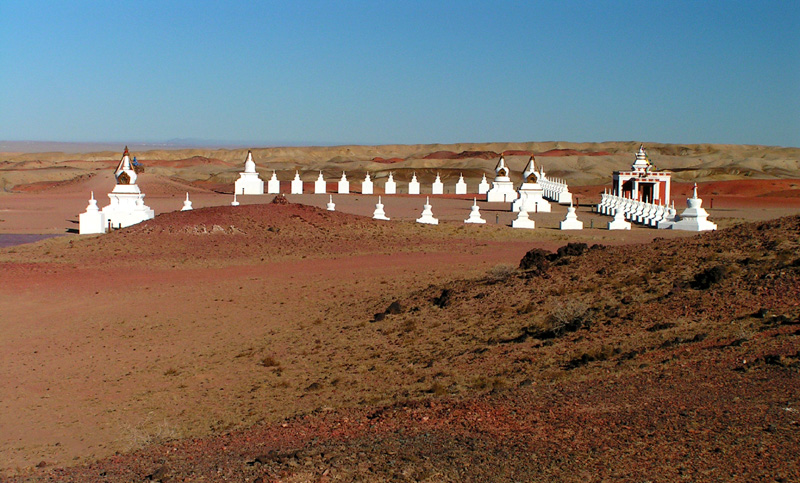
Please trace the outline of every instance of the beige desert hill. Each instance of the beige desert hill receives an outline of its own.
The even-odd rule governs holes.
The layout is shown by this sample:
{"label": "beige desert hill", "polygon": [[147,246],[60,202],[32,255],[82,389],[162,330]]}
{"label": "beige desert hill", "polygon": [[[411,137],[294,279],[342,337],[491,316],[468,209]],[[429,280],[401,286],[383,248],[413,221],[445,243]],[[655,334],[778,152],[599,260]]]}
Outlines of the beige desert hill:
{"label": "beige desert hill", "polygon": [[[304,181],[313,181],[320,170],[328,180],[338,179],[344,170],[355,180],[370,172],[375,180],[384,179],[391,170],[400,182],[410,179],[412,172],[416,172],[421,182],[428,183],[440,172],[445,183],[463,173],[468,182],[478,180],[483,173],[491,174],[500,154],[504,153],[514,175],[519,177],[531,153],[550,176],[564,178],[572,185],[594,185],[608,183],[611,171],[628,168],[640,142],[573,143],[569,142],[529,142],[525,143],[464,143],[452,144],[252,148],[258,171],[267,179],[275,169],[281,179],[290,180],[293,170],[299,170]],[[750,178],[759,179],[800,178],[800,148],[745,145],[644,143],[656,168],[671,170],[678,181],[713,181]],[[65,153],[0,153],[0,186],[3,191],[13,191],[19,186],[40,182],[61,182],[111,167],[118,161],[123,145],[119,150],[83,154]],[[210,186],[232,185],[241,170],[247,149],[181,149],[132,152],[146,166],[147,172],[191,183]]]}

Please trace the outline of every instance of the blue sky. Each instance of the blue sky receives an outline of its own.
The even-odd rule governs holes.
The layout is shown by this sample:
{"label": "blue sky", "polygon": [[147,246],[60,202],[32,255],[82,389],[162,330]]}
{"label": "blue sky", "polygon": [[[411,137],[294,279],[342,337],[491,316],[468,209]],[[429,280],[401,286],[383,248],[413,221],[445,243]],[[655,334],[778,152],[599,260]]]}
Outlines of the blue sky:
{"label": "blue sky", "polygon": [[4,1],[0,2],[0,139],[16,140],[152,142],[178,138],[261,144],[364,144],[513,141],[596,141],[631,140],[648,142],[762,144],[800,147],[800,1],[564,1],[518,2],[436,1],[225,2],[215,1]]}

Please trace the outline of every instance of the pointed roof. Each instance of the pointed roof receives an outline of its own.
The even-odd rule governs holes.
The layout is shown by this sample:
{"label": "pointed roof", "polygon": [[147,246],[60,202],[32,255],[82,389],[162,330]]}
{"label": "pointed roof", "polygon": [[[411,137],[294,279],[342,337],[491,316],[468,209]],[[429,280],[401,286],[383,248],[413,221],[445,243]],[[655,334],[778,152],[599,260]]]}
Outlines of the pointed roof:
{"label": "pointed roof", "polygon": [[645,150],[642,143],[636,155],[634,163],[632,165],[632,169],[636,171],[642,170],[646,170],[647,168],[651,166],[649,161]]}
{"label": "pointed roof", "polygon": [[245,163],[245,173],[255,173],[256,171],[256,166],[253,160],[253,158],[251,150],[248,150],[248,151]]}

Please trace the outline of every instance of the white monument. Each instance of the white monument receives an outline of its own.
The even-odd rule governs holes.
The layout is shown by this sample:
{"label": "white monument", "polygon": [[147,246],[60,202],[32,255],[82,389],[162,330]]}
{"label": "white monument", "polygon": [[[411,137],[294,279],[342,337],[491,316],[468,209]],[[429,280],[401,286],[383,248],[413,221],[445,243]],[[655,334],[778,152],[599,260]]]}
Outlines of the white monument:
{"label": "white monument", "polygon": [[463,173],[460,173],[460,177],[455,186],[455,194],[466,194],[467,192],[467,185],[463,177]]}
{"label": "white monument", "polygon": [[235,192],[239,194],[250,195],[264,195],[264,182],[260,178],[256,170],[251,151],[248,151],[246,159],[244,172],[240,172],[240,178],[235,183]]}
{"label": "white monument", "polygon": [[412,194],[416,195],[420,194],[420,184],[417,179],[415,172],[414,172],[412,176],[412,178],[408,185],[408,194]]}
{"label": "white monument", "polygon": [[314,185],[314,194],[322,194],[326,193],[327,189],[327,184],[324,178],[321,170],[317,179]]}
{"label": "white monument", "polygon": [[567,209],[567,213],[564,220],[560,222],[560,230],[583,230],[583,222],[577,219],[576,210],[571,202]]}
{"label": "white monument", "polygon": [[543,198],[543,189],[539,183],[539,176],[535,170],[534,157],[531,156],[528,164],[523,174],[523,181],[519,188],[520,198],[513,201],[511,209],[514,213],[523,209],[530,213],[547,212],[551,211],[550,203]]}
{"label": "white monument", "polygon": [[335,204],[332,199],[332,195],[329,195],[329,201],[326,206],[327,211],[335,211]]}
{"label": "white monument", "polygon": [[517,219],[512,220],[511,226],[514,228],[535,229],[535,222],[529,219],[528,214],[525,210],[520,210],[516,218]]}
{"label": "white monument", "polygon": [[624,217],[623,209],[618,209],[615,214],[613,221],[608,222],[608,230],[631,230],[631,223],[626,221]]}
{"label": "white monument", "polygon": [[702,206],[702,199],[697,197],[697,185],[695,182],[692,197],[687,199],[687,208],[681,213],[676,222],[671,225],[671,229],[689,231],[709,231],[717,229],[717,225],[707,220],[708,216],[707,211]]}
{"label": "white monument", "polygon": [[341,194],[349,194],[349,181],[347,180],[346,173],[343,171],[342,177],[338,183],[338,193]]}
{"label": "white monument", "polygon": [[194,208],[192,208],[192,203],[189,198],[189,194],[187,191],[185,201],[183,202],[183,206],[181,210],[182,211],[190,211]]}
{"label": "white monument", "polygon": [[480,213],[480,209],[477,204],[477,200],[478,199],[474,198],[474,202],[471,208],[471,211],[468,219],[464,220],[464,223],[477,224],[485,224],[486,220],[481,217]]}
{"label": "white monument", "polygon": [[378,203],[374,206],[376,206],[372,217],[373,219],[382,220],[391,220],[386,215],[384,210],[384,206],[381,201],[381,197],[379,195]]}
{"label": "white monument", "polygon": [[501,155],[500,159],[495,169],[496,175],[491,188],[487,193],[487,197],[486,201],[491,202],[511,202],[517,199],[517,194],[511,181],[509,175],[509,169],[506,167],[504,157]]}
{"label": "white monument", "polygon": [[144,195],[136,184],[137,175],[131,165],[129,152],[126,146],[121,160],[114,174],[116,181],[116,185],[112,192],[108,194],[111,203],[102,209],[106,221],[110,228],[122,228],[154,218],[154,211],[144,204]]}
{"label": "white monument", "polygon": [[267,185],[268,194],[280,194],[280,182],[277,178],[276,172],[273,170],[272,177],[268,180]]}
{"label": "white monument", "polygon": [[421,217],[416,220],[417,223],[430,224],[434,225],[438,225],[439,221],[433,216],[432,207],[429,203],[429,197],[426,197],[426,203],[421,214]]}
{"label": "white monument", "polygon": [[361,194],[373,194],[374,189],[374,185],[368,172],[367,171],[365,178],[362,182],[361,187]]}
{"label": "white monument", "polygon": [[390,172],[387,180],[384,187],[384,193],[387,194],[396,194],[396,183],[393,178],[393,174],[394,173]]}
{"label": "white monument", "polygon": [[291,181],[290,194],[303,194],[303,183],[299,175],[299,172],[296,170],[295,178]]}
{"label": "white monument", "polygon": [[97,202],[94,198],[92,191],[91,196],[86,212],[79,214],[79,234],[101,234],[106,232],[107,226],[105,215],[98,209]]}
{"label": "white monument", "polygon": [[485,174],[483,174],[482,179],[478,186],[478,194],[485,194],[489,191],[490,187],[490,186],[486,178]]}
{"label": "white monument", "polygon": [[444,194],[444,186],[440,178],[440,176],[438,172],[437,173],[436,177],[432,185],[432,192],[430,192],[434,195],[440,195]]}

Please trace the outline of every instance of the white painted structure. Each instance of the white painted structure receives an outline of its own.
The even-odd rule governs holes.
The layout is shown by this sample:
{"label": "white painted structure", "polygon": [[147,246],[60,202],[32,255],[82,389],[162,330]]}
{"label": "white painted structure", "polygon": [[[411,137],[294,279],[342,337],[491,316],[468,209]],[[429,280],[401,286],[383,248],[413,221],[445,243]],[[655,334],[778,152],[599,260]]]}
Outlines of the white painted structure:
{"label": "white painted structure", "polygon": [[417,179],[415,172],[414,172],[412,176],[412,178],[408,185],[408,194],[412,194],[416,195],[420,194],[420,184]]}
{"label": "white painted structure", "polygon": [[511,202],[517,199],[517,193],[509,176],[509,169],[506,167],[504,157],[501,155],[500,159],[495,169],[496,175],[491,187],[486,194],[486,201],[491,202]]}
{"label": "white painted structure", "polygon": [[326,206],[327,211],[335,211],[335,204],[332,199],[332,195],[329,195],[329,201]]}
{"label": "white painted structure", "polygon": [[190,211],[194,208],[192,208],[192,203],[189,198],[189,194],[187,191],[185,201],[183,202],[183,206],[181,210],[182,211]]}
{"label": "white painted structure", "polygon": [[373,194],[374,189],[374,185],[369,173],[367,171],[365,178],[362,182],[361,187],[361,193],[366,195],[369,194],[369,195]]}
{"label": "white painted structure", "polygon": [[674,230],[695,231],[711,231],[717,229],[717,225],[707,220],[708,216],[707,211],[702,206],[702,199],[698,198],[697,193],[697,185],[695,182],[692,197],[687,199],[687,208],[682,212],[677,221],[672,224],[670,228]]}
{"label": "white painted structure", "polygon": [[384,193],[387,194],[396,194],[396,182],[394,181],[393,174],[394,173],[390,172],[387,180],[384,187]]}
{"label": "white painted structure", "polygon": [[535,229],[535,222],[529,219],[528,214],[525,210],[520,210],[518,214],[516,219],[512,220],[511,228]]}
{"label": "white painted structure", "polygon": [[327,189],[327,184],[324,178],[321,170],[317,179],[314,185],[314,194],[322,194],[326,193]]}
{"label": "white painted structure", "polygon": [[629,171],[617,171],[613,172],[612,191],[614,195],[639,201],[666,205],[670,204],[671,173],[664,171],[656,171],[649,158],[642,144],[639,149]]}
{"label": "white painted structure", "polygon": [[438,225],[439,221],[433,216],[432,207],[429,202],[429,197],[426,197],[426,203],[423,208],[421,215],[421,217],[416,220],[417,223],[430,224],[434,225]]}
{"label": "white painted structure", "polygon": [[455,186],[455,194],[466,194],[467,192],[467,185],[463,177],[463,173],[461,173],[457,182]]}
{"label": "white painted structure", "polygon": [[272,177],[268,180],[267,185],[268,194],[280,194],[280,182],[277,178],[276,172],[273,170]]}
{"label": "white painted structure", "polygon": [[105,215],[99,209],[92,191],[91,196],[86,212],[79,214],[79,234],[101,234],[106,232],[107,226]]}
{"label": "white painted structure", "polygon": [[622,210],[617,210],[617,212],[615,213],[613,221],[608,222],[608,230],[631,230],[631,223],[626,221]]}
{"label": "white painted structure", "polygon": [[576,210],[574,206],[571,203],[567,209],[567,213],[565,219],[560,222],[560,230],[583,230],[583,222],[577,219]]}
{"label": "white painted structure", "polygon": [[294,178],[291,182],[290,191],[291,194],[303,194],[303,183],[299,175],[299,173],[296,169],[296,173]]}
{"label": "white painted structure", "polygon": [[468,219],[464,220],[464,223],[475,224],[485,224],[486,220],[481,217],[480,210],[479,206],[477,204],[477,200],[478,199],[474,198],[474,202],[471,208],[471,211]]}
{"label": "white painted structure", "polygon": [[256,170],[256,166],[253,160],[252,154],[249,150],[246,159],[244,172],[240,173],[240,178],[235,183],[235,193],[247,195],[264,195],[264,182],[260,178]]}
{"label": "white painted structure", "polygon": [[350,189],[349,188],[349,182],[347,179],[346,174],[343,170],[342,178],[339,180],[338,185],[338,193],[341,194],[349,194]]}
{"label": "white painted structure", "polygon": [[111,203],[102,209],[106,222],[110,228],[121,228],[130,226],[155,217],[154,211],[144,204],[144,195],[136,184],[137,175],[131,165],[129,152],[126,146],[121,160],[115,172],[116,184],[112,192],[108,194]]}
{"label": "white painted structure", "polygon": [[671,228],[672,224],[677,220],[677,212],[674,206],[674,200],[671,205],[666,209],[664,215],[662,219],[658,221],[656,227],[659,229],[667,229]]}
{"label": "white painted structure", "polygon": [[543,196],[544,198],[558,203],[563,205],[572,203],[573,197],[565,180],[557,179],[551,179],[546,177],[544,170],[540,166],[538,180],[543,190]]}
{"label": "white painted structure", "polygon": [[376,206],[372,217],[374,219],[381,220],[385,220],[387,221],[391,219],[386,216],[384,209],[384,206],[381,201],[381,197],[379,195],[378,203],[374,206]]}
{"label": "white painted structure", "polygon": [[437,172],[436,178],[432,184],[432,192],[430,192],[434,195],[440,195],[444,194],[444,186],[440,178],[440,174]]}
{"label": "white painted structure", "polygon": [[542,212],[550,212],[551,208],[550,203],[543,198],[543,190],[538,181],[539,176],[535,170],[534,156],[531,156],[528,164],[523,174],[523,181],[519,188],[520,197],[512,202],[511,211],[516,212],[522,210],[535,213]]}
{"label": "white painted structure", "polygon": [[231,206],[239,206],[240,204],[237,199],[237,195],[238,194],[234,193],[233,200],[231,203]]}
{"label": "white painted structure", "polygon": [[478,194],[482,194],[481,195],[485,194],[489,191],[490,187],[485,174],[483,174],[482,179],[478,186]]}

